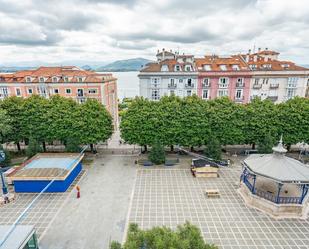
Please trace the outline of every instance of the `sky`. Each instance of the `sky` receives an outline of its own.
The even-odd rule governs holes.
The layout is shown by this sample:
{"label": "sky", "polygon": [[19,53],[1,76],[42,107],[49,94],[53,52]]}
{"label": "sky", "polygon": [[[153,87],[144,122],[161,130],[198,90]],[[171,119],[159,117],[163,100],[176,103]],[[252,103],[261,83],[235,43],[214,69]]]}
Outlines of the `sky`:
{"label": "sky", "polygon": [[154,60],[158,49],[174,50],[199,56],[211,54],[227,55],[265,47],[280,52],[280,58],[294,61],[299,64],[309,64],[309,4],[307,0],[138,0],[0,0],[0,65],[13,65],[24,66],[55,63],[68,64],[76,63],[101,64],[117,60],[141,57]]}

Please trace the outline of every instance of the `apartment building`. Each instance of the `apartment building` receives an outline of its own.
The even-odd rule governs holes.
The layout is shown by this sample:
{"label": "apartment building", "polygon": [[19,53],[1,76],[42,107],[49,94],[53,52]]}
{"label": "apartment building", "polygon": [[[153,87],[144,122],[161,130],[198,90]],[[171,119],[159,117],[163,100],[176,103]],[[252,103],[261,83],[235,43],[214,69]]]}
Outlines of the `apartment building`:
{"label": "apartment building", "polygon": [[141,70],[138,76],[140,80],[140,96],[153,100],[157,100],[161,98],[160,97],[173,94],[182,97],[186,96],[190,96],[197,93],[197,79],[198,74],[195,69],[194,62],[194,55],[180,55],[171,51],[165,51],[164,49],[156,54],[157,61],[149,64]]}
{"label": "apartment building", "polygon": [[259,48],[257,53],[251,53],[250,49],[247,54],[242,56],[250,68],[252,76],[250,90],[250,97],[251,99],[257,96],[263,99],[270,99],[276,103],[280,103],[290,99],[296,96],[306,97],[306,91],[309,84],[309,69],[299,66],[292,62],[279,60],[279,52],[268,50],[269,49],[262,50]]}
{"label": "apartment building", "polygon": [[116,124],[118,117],[117,84],[117,79],[111,74],[104,74],[87,71],[74,66],[63,66],[61,67],[42,67],[32,70],[19,71],[15,73],[4,73],[0,74],[0,100],[7,97],[14,96],[26,98],[34,94],[47,98],[53,95],[58,95],[74,99],[79,103],[83,103],[88,99],[96,99],[103,104],[104,104],[113,117]]}
{"label": "apartment building", "polygon": [[181,97],[188,96],[195,94],[204,99],[213,99],[218,97],[227,96],[232,100],[239,103],[247,103],[255,97],[259,97],[262,99],[269,99],[276,103],[280,103],[296,96],[309,97],[309,69],[296,65],[292,62],[278,60],[279,53],[266,49],[264,50],[259,49],[257,53],[253,53],[249,50],[247,54],[242,54],[227,56],[207,55],[202,58],[196,58],[192,55],[180,55],[171,51],[162,50],[157,53],[157,61],[146,65],[140,72],[139,76],[140,82],[140,95],[148,99],[157,100],[162,96],[174,94]]}

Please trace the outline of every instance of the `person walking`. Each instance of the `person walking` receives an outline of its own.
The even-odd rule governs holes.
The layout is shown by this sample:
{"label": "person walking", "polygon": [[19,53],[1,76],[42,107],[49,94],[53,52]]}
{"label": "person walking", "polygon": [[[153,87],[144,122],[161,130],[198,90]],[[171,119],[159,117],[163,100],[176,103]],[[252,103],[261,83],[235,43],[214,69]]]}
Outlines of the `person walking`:
{"label": "person walking", "polygon": [[77,198],[80,198],[80,187],[78,186],[76,186],[77,194]]}

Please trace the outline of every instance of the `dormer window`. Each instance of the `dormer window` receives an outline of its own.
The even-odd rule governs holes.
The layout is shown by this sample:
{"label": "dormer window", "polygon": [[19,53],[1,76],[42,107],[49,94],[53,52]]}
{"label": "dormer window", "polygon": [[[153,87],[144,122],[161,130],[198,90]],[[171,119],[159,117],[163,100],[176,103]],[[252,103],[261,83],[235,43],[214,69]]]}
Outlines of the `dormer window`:
{"label": "dormer window", "polygon": [[204,70],[207,71],[211,71],[211,66],[209,65],[204,65]]}
{"label": "dormer window", "polygon": [[44,82],[44,77],[40,77],[39,80],[39,82],[42,82],[40,83]]}
{"label": "dormer window", "polygon": [[64,82],[69,82],[69,79],[66,75],[64,78]]}
{"label": "dormer window", "polygon": [[222,71],[226,71],[227,69],[226,65],[219,65],[219,66]]}
{"label": "dormer window", "polygon": [[271,64],[265,64],[264,63],[263,68],[267,69],[271,69]]}
{"label": "dormer window", "polygon": [[181,71],[181,69],[180,65],[175,65],[175,71]]}
{"label": "dormer window", "polygon": [[239,71],[240,70],[239,65],[232,65],[232,69],[235,71]]}
{"label": "dormer window", "polygon": [[162,65],[161,70],[162,71],[166,72],[169,71],[168,66],[169,65]]}
{"label": "dormer window", "polygon": [[83,78],[82,77],[78,77],[78,82],[83,82]]}
{"label": "dormer window", "polygon": [[185,67],[185,71],[192,71],[191,68],[192,70],[191,65],[186,65]]}
{"label": "dormer window", "polygon": [[31,82],[31,77],[26,77],[26,81],[27,83]]}
{"label": "dormer window", "polygon": [[257,65],[256,64],[253,64],[249,65],[249,66],[251,70],[256,70],[257,69]]}
{"label": "dormer window", "polygon": [[288,64],[281,64],[282,68],[286,69],[289,68],[290,65]]}
{"label": "dormer window", "polygon": [[57,77],[53,77],[52,80],[54,83],[58,81]]}

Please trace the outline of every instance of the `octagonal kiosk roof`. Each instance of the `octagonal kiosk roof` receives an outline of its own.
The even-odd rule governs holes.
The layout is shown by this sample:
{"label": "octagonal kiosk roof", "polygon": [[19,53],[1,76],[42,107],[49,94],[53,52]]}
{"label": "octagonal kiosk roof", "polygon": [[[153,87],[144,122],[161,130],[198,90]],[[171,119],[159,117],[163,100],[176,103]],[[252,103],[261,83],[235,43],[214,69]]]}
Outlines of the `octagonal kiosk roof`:
{"label": "octagonal kiosk roof", "polygon": [[286,183],[309,184],[309,167],[297,160],[286,156],[285,154],[287,151],[282,144],[282,138],[281,138],[278,145],[272,149],[274,153],[270,154],[255,154],[251,155],[246,159],[244,160],[244,164],[248,170],[257,175],[272,179],[277,182]]}

